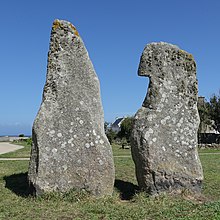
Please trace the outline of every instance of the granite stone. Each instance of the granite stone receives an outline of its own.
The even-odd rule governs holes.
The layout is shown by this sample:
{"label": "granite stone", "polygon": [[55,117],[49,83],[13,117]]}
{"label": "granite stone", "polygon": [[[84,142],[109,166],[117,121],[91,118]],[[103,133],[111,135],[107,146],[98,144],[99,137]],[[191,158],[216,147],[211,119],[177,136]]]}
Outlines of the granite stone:
{"label": "granite stone", "polygon": [[72,189],[79,190],[85,190],[97,197],[112,194],[113,190],[115,173],[112,150],[104,131],[104,118],[100,95],[100,90],[99,81],[83,42],[76,28],[70,22],[62,20],[55,20],[51,32],[50,47],[48,55],[48,61],[46,82],[43,93],[43,99],[38,113],[33,125],[33,131],[32,135],[33,141],[30,164],[28,173],[29,181],[35,191],[36,195],[51,191],[65,192]]}
{"label": "granite stone", "polygon": [[138,72],[139,76],[144,76],[149,77],[149,85],[146,97],[142,106],[135,115],[134,127],[131,138],[132,150],[132,156],[135,163],[136,175],[140,188],[152,195],[164,192],[179,192],[184,189],[188,189],[196,192],[200,192],[203,178],[203,172],[197,150],[197,133],[200,121],[197,107],[198,89],[196,74],[196,64],[192,55],[178,48],[177,46],[162,42],[160,43],[152,43],[146,46],[141,57]]}

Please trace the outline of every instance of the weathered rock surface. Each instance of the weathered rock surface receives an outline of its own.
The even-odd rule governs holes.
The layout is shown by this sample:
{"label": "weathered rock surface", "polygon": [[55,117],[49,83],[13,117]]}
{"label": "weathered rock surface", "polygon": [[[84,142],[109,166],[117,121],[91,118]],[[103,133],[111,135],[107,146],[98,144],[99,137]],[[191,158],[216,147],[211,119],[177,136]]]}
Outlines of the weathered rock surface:
{"label": "weathered rock surface", "polygon": [[50,46],[48,57],[47,78],[43,94],[43,98],[41,106],[33,126],[33,143],[29,168],[29,180],[38,195],[44,192],[57,191],[64,192],[73,189],[79,190],[84,189],[94,195],[99,196],[112,194],[114,182],[114,167],[112,151],[104,131],[104,119],[100,96],[100,92],[99,81],[82,40],[79,35],[75,27],[70,22],[59,20],[55,20],[52,28]]}
{"label": "weathered rock surface", "polygon": [[146,76],[150,78],[150,81],[147,95],[140,110],[136,113],[132,138],[132,155],[136,168],[136,175],[140,188],[151,194],[156,194],[165,191],[180,191],[185,188],[195,191],[200,191],[201,185],[203,178],[203,173],[197,150],[197,132],[199,124],[199,117],[197,107],[197,90],[196,65],[192,55],[180,49],[176,46],[165,43],[153,43],[146,46],[144,50],[141,58],[138,72],[139,76]]}

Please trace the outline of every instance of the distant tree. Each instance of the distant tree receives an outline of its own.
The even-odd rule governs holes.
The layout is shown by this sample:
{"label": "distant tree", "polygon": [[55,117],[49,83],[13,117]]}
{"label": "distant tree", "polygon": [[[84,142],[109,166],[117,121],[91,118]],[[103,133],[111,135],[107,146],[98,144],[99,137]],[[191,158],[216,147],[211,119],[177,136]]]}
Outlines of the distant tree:
{"label": "distant tree", "polygon": [[117,137],[117,133],[115,132],[111,129],[110,129],[106,131],[106,135],[108,139],[110,144],[112,144],[115,140]]}
{"label": "distant tree", "polygon": [[123,120],[121,124],[121,130],[118,134],[118,138],[119,136],[121,139],[126,138],[127,142],[130,142],[131,133],[133,128],[134,119],[133,115],[132,117],[128,117]]}
{"label": "distant tree", "polygon": [[198,108],[198,110],[200,118],[200,123],[198,133],[204,133],[206,130],[207,125],[211,125],[211,119],[209,111],[209,104],[206,102],[205,101],[203,105],[199,105]]}
{"label": "distant tree", "polygon": [[19,137],[24,137],[26,135],[23,134],[19,134]]}
{"label": "distant tree", "polygon": [[211,100],[207,103],[208,113],[210,117],[210,119],[214,120],[215,122],[216,128],[219,132],[220,130],[220,95],[218,95],[214,94],[210,99]]}

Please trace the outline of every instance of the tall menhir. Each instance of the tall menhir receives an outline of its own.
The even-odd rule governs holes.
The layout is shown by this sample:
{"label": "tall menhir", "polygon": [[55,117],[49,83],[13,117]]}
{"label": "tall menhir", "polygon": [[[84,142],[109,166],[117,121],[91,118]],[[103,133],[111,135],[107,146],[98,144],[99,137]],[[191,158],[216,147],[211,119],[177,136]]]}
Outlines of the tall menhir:
{"label": "tall menhir", "polygon": [[176,46],[165,43],[153,43],[146,46],[141,57],[138,74],[141,76],[149,76],[150,82],[147,94],[142,106],[136,114],[132,136],[132,156],[135,163],[136,171],[136,175],[139,186],[150,194],[157,194],[164,191],[171,192],[179,192],[184,189],[188,189],[195,192],[200,192],[203,178],[203,172],[197,150],[197,134],[199,123],[199,117],[197,107],[197,92],[196,65],[192,55],[180,49]]}
{"label": "tall menhir", "polygon": [[92,194],[96,196],[100,196],[112,194],[114,182],[114,167],[112,151],[104,131],[104,118],[100,95],[99,81],[89,57],[88,53],[76,29],[70,22],[61,20],[55,20],[53,24],[51,35],[50,46],[48,57],[47,78],[43,93],[43,100],[33,126],[33,143],[28,175],[30,183],[33,187],[37,195],[47,192],[56,191],[65,192],[71,189],[79,190],[84,189]]}

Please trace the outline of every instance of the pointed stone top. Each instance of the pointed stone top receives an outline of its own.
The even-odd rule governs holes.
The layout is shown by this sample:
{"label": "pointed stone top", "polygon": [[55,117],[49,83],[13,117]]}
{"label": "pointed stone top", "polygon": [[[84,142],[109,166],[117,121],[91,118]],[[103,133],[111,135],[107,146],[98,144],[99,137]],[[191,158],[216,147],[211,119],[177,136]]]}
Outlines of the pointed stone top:
{"label": "pointed stone top", "polygon": [[74,35],[79,37],[79,34],[75,26],[68,21],[56,19],[57,20],[54,20],[52,29],[53,31],[62,30],[72,32]]}

